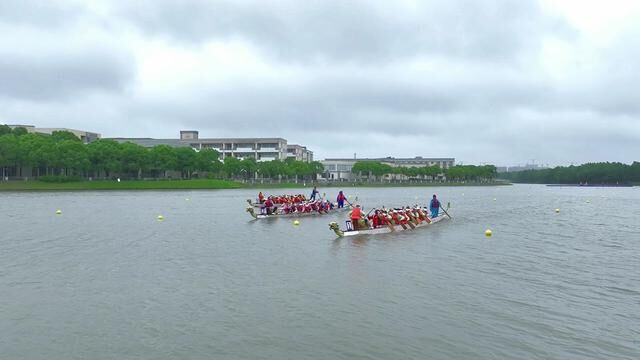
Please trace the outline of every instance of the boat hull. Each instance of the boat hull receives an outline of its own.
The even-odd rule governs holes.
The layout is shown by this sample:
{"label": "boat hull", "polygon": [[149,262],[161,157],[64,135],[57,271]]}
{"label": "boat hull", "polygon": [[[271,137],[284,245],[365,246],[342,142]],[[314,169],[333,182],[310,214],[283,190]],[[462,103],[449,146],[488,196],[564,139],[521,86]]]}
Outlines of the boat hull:
{"label": "boat hull", "polygon": [[433,225],[443,220],[449,216],[442,214],[435,218],[430,218],[431,222],[423,222],[419,224],[415,224],[413,229],[407,225],[406,229],[399,225],[394,225],[393,230],[387,226],[374,229],[355,230],[347,231],[339,229],[337,223],[331,223],[330,228],[335,232],[338,237],[346,237],[362,235],[372,235],[393,233],[418,229],[416,228],[427,227]]}
{"label": "boat hull", "polygon": [[301,213],[297,212],[286,214],[273,214],[269,215],[257,213],[253,207],[248,207],[246,211],[255,219],[259,220],[262,219],[285,218],[297,218],[302,217],[321,216],[330,215],[334,214],[341,213],[350,209],[350,208],[346,207],[342,208],[335,208],[325,213],[320,213],[316,211],[311,212],[307,213]]}

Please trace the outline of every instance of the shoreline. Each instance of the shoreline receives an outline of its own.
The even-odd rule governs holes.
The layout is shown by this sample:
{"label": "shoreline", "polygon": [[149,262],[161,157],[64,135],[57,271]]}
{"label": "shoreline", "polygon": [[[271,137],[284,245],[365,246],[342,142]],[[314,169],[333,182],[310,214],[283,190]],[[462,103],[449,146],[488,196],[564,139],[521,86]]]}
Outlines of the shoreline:
{"label": "shoreline", "polygon": [[103,191],[170,190],[215,190],[238,189],[273,189],[308,188],[314,186],[329,188],[374,187],[384,188],[407,187],[428,187],[495,186],[502,186],[513,185],[509,183],[500,182],[482,183],[471,182],[463,183],[459,182],[439,183],[368,183],[364,182],[348,183],[281,183],[277,184],[243,183],[234,181],[210,179],[204,180],[135,180],[118,182],[111,180],[103,180],[57,183],[43,182],[35,180],[23,181],[17,180],[0,182],[0,192],[43,191]]}

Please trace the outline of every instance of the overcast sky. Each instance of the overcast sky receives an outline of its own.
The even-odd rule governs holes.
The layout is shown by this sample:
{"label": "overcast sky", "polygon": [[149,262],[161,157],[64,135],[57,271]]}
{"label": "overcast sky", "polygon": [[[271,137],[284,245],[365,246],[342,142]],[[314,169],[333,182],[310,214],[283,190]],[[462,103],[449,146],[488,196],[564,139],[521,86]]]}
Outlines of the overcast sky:
{"label": "overcast sky", "polygon": [[561,0],[545,1],[523,0],[362,1],[166,0],[24,0],[0,2],[0,123],[74,128],[98,132],[105,137],[141,137],[176,138],[181,129],[197,129],[202,137],[280,137],[309,147],[317,158],[397,156],[455,157],[458,162],[512,165],[534,161],[553,165],[607,160],[629,162],[640,159],[640,1]]}

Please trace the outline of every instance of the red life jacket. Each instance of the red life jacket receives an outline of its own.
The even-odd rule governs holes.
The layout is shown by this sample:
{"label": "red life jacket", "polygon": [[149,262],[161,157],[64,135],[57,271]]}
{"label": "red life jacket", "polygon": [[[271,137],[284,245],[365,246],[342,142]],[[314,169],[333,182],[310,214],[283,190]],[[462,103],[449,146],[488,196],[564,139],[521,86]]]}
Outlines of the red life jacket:
{"label": "red life jacket", "polygon": [[352,211],[351,218],[354,219],[360,219],[362,215],[361,208],[357,207],[355,207]]}

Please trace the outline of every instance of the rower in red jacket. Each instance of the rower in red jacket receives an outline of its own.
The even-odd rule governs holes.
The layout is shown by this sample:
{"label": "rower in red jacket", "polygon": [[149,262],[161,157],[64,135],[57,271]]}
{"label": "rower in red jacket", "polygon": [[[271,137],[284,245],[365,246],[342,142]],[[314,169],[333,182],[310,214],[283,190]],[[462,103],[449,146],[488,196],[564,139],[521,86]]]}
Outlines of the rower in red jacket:
{"label": "rower in red jacket", "polygon": [[274,204],[271,198],[267,198],[267,199],[264,203],[262,209],[263,213],[265,213],[268,215],[269,215],[273,212]]}
{"label": "rower in red jacket", "polygon": [[361,205],[356,205],[356,206],[351,212],[351,219],[353,227],[354,230],[358,230],[360,227],[360,221],[362,217],[362,212],[360,206]]}

